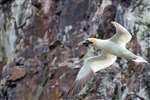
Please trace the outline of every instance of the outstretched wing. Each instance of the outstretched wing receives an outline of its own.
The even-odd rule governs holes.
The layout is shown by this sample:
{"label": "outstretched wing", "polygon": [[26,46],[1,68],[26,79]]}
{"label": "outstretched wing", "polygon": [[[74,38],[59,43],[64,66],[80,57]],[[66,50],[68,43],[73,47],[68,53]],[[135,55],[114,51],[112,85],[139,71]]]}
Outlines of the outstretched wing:
{"label": "outstretched wing", "polygon": [[120,45],[125,46],[127,42],[128,43],[131,39],[132,37],[131,34],[127,31],[128,30],[123,27],[123,26],[116,22],[110,22],[115,26],[116,30],[116,33],[110,40]]}
{"label": "outstretched wing", "polygon": [[93,71],[94,72],[96,73],[97,72],[101,70],[102,69],[106,69],[104,68],[108,67],[114,63],[117,58],[116,56],[104,51],[103,51],[101,56],[93,57],[90,62],[91,62],[90,67]]}
{"label": "outstretched wing", "polygon": [[110,66],[111,65],[115,62],[116,58],[116,56],[115,56],[103,51],[101,56],[97,56],[91,57],[85,60],[85,61],[83,66],[78,73],[77,77],[75,81],[73,92],[73,94],[75,94],[81,90],[81,89],[84,85],[86,83],[91,79],[94,74],[95,73],[100,70]]}

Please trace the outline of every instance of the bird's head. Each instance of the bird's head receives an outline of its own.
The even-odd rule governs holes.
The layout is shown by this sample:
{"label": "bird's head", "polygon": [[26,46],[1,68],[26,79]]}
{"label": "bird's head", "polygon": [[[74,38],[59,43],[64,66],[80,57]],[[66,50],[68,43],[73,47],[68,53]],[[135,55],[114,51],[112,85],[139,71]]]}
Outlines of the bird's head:
{"label": "bird's head", "polygon": [[87,41],[91,44],[95,44],[97,39],[95,38],[88,38]]}
{"label": "bird's head", "polygon": [[107,40],[104,40],[96,38],[88,38],[87,40],[89,44],[91,44],[95,47],[99,48],[103,48],[103,47],[106,42],[105,41]]}
{"label": "bird's head", "polygon": [[98,39],[94,38],[89,38],[83,42],[82,43],[83,45],[88,46],[91,44],[96,46],[96,45],[98,41]]}

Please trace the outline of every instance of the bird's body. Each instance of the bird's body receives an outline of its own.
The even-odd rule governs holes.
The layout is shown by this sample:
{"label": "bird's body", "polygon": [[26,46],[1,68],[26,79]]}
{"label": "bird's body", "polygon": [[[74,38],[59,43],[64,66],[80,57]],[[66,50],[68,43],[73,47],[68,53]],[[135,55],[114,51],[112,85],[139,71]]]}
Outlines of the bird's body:
{"label": "bird's body", "polygon": [[[127,47],[118,44],[112,41],[110,40],[112,39],[107,40],[103,40],[97,39],[97,43],[95,45],[96,48],[101,49],[109,53],[118,57],[122,57],[130,60],[136,58],[137,56],[127,49],[125,48]],[[102,43],[102,47],[101,45]]]}
{"label": "bird's body", "polygon": [[95,47],[102,50],[102,51],[101,55],[96,56],[87,58],[84,62],[82,67],[78,73],[78,74],[75,81],[75,87],[78,91],[77,87],[78,88],[87,82],[91,77],[93,75],[97,72],[108,67],[114,63],[116,61],[117,57],[121,57],[126,59],[135,61],[136,62],[148,62],[142,58],[134,54],[126,48],[126,44],[130,41],[132,37],[131,35],[123,26],[116,22],[112,22],[116,29],[116,34],[112,37],[109,39],[104,40],[100,39],[92,38],[88,38],[87,41],[89,41]]}

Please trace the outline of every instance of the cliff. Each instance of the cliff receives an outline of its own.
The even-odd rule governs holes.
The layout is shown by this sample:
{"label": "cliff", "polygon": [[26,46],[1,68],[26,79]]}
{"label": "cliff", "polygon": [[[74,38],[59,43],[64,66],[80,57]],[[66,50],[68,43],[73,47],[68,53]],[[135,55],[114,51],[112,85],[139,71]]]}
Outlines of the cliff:
{"label": "cliff", "polygon": [[[86,56],[97,54],[99,51],[93,52],[87,47],[79,45],[83,40],[89,37],[94,37],[106,39],[115,34],[115,28],[109,23],[114,20],[120,23],[130,31],[133,37],[131,41],[128,45],[128,48],[136,54],[142,56],[148,61],[150,61],[150,17],[149,19],[150,4],[149,0],[0,0],[0,72],[0,100],[74,100],[72,97],[68,97],[67,94],[76,76],[79,69],[83,64],[83,61]],[[75,100],[112,100],[150,100],[150,64],[139,64],[120,58],[112,66],[97,73],[93,80],[89,81],[88,89],[75,97]]]}

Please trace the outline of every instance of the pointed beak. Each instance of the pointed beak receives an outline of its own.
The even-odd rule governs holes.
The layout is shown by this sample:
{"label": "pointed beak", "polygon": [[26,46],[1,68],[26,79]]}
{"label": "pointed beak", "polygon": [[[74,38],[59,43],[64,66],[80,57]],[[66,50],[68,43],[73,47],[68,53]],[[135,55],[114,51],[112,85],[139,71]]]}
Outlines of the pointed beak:
{"label": "pointed beak", "polygon": [[93,43],[88,40],[86,40],[81,42],[80,41],[79,46],[83,45],[87,47],[88,46]]}
{"label": "pointed beak", "polygon": [[82,42],[83,45],[88,46],[91,44],[92,44],[92,42],[88,40],[86,40]]}

